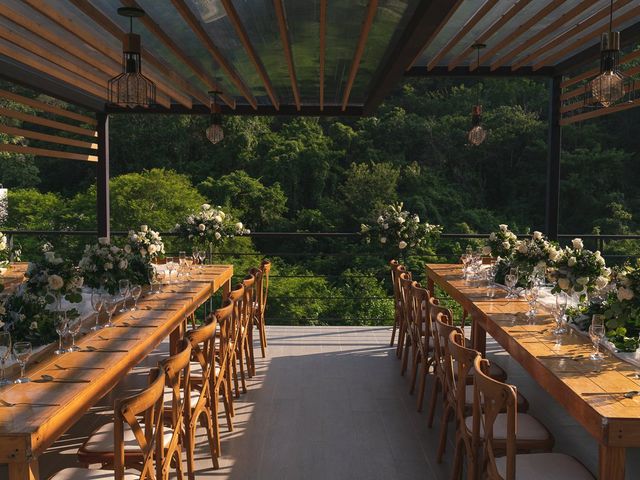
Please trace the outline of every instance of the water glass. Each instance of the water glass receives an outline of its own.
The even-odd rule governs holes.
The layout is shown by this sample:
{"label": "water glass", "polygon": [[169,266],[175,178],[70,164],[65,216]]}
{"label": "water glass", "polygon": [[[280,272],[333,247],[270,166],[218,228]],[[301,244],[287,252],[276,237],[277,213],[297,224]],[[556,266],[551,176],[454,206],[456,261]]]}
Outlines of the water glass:
{"label": "water glass", "polygon": [[128,311],[126,307],[127,299],[129,297],[130,289],[130,281],[127,279],[121,279],[118,283],[120,295],[123,300],[123,304],[118,313],[124,313]]}
{"label": "water glass", "polygon": [[12,341],[10,333],[6,331],[0,331],[0,387],[11,383],[13,383],[5,378],[5,363],[8,359],[11,352],[12,345]]}
{"label": "water glass", "polygon": [[604,315],[596,314],[592,316],[592,322],[589,331],[590,338],[593,344],[594,352],[589,356],[593,360],[599,361],[604,359],[604,355],[600,351],[599,347],[601,342],[605,335]]}
{"label": "water glass", "polygon": [[136,285],[131,286],[131,295],[134,301],[134,304],[130,311],[135,311],[138,309],[137,304],[142,292],[142,288],[141,285],[136,284]]}
{"label": "water glass", "polygon": [[552,312],[556,323],[556,328],[552,331],[556,335],[561,335],[567,333],[567,328],[565,322],[565,316],[568,299],[566,292],[560,292],[555,295],[555,307],[552,308]]}
{"label": "water glass", "polygon": [[198,255],[200,263],[200,267],[201,269],[205,268],[202,266],[205,264],[206,256],[206,251],[204,250],[198,250]]}
{"label": "water glass", "polygon": [[60,355],[67,352],[67,350],[63,348],[62,341],[63,343],[63,338],[68,332],[68,319],[65,311],[55,311],[54,324],[55,330],[59,337],[59,344],[58,349],[53,352],[57,355]]}
{"label": "water glass", "polygon": [[107,328],[113,326],[112,319],[117,307],[119,300],[118,296],[114,295],[108,295],[104,302],[104,307],[108,315],[108,320],[104,327]]}
{"label": "water glass", "polygon": [[506,298],[513,299],[518,298],[515,288],[517,284],[518,280],[518,268],[510,268],[509,272],[505,276],[505,284],[508,288],[509,292]]}
{"label": "water glass", "polygon": [[529,309],[526,315],[531,321],[537,314],[537,305],[539,293],[539,286],[534,278],[527,286],[525,290],[525,297],[529,305]]}
{"label": "water glass", "polygon": [[65,351],[72,352],[82,350],[76,345],[75,340],[76,336],[80,333],[80,331],[82,324],[82,319],[79,315],[78,317],[72,319],[68,319],[68,331],[71,336],[72,340],[72,345]]}
{"label": "water glass", "polygon": [[91,305],[93,309],[96,313],[96,318],[95,325],[90,329],[94,331],[102,328],[99,323],[100,311],[102,310],[104,303],[104,295],[99,290],[93,289],[91,296]]}
{"label": "water glass", "polygon": [[179,255],[178,260],[179,265],[182,266],[186,265],[186,252],[184,251],[179,251]]}
{"label": "water glass", "polygon": [[16,342],[13,346],[13,353],[15,358],[21,369],[20,377],[14,383],[18,384],[23,383],[27,383],[31,381],[25,374],[26,365],[32,353],[32,346],[30,342],[20,341],[22,342]]}

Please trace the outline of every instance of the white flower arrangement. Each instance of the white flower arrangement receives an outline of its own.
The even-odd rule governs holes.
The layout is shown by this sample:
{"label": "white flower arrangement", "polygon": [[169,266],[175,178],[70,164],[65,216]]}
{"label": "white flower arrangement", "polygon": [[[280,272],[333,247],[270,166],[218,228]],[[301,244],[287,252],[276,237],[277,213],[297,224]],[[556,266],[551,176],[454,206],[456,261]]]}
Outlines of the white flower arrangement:
{"label": "white flower arrangement", "polygon": [[517,266],[521,272],[531,276],[536,270],[540,271],[544,275],[546,268],[551,266],[561,257],[561,251],[553,244],[546,239],[542,232],[535,231],[530,238],[516,241],[515,249],[510,262],[510,266]]}
{"label": "white flower arrangement", "polygon": [[498,230],[490,234],[488,242],[483,249],[483,254],[490,255],[504,259],[509,258],[514,254],[517,242],[517,237],[514,233],[510,231],[508,225],[504,224],[500,224]]}
{"label": "white flower arrangement", "polygon": [[430,240],[436,237],[441,233],[442,229],[439,225],[433,225],[426,222],[421,222],[419,216],[403,210],[403,203],[391,204],[385,207],[377,218],[374,224],[370,226],[365,224],[361,224],[361,234],[365,236],[367,242],[370,242],[372,238],[377,237],[377,242],[385,246],[388,244],[396,247],[400,250],[422,246],[426,245]]}
{"label": "white flower arrangement", "polygon": [[213,208],[208,204],[203,204],[198,212],[187,216],[184,222],[177,224],[174,231],[184,238],[191,242],[203,245],[207,244],[212,245],[221,245],[227,238],[231,238],[235,236],[248,235],[251,231],[245,227],[242,222],[234,220],[230,214],[224,212],[220,206]]}
{"label": "white flower arrangement", "polygon": [[118,287],[118,281],[121,279],[130,279],[131,275],[128,271],[129,263],[132,255],[127,253],[125,249],[111,244],[109,238],[101,237],[96,244],[90,245],[86,245],[83,255],[79,263],[79,267],[88,286],[94,288],[103,288],[107,290],[111,293],[115,293]]}
{"label": "white flower arrangement", "polygon": [[159,233],[151,229],[146,225],[141,225],[139,231],[129,230],[127,238],[127,243],[124,247],[126,252],[135,255],[139,255],[143,258],[149,257],[153,258],[159,255],[163,255],[165,252],[165,246]]}
{"label": "white flower arrangement", "polygon": [[19,248],[12,248],[8,239],[6,235],[0,232],[0,268],[4,268],[8,266],[11,261],[20,261],[20,256],[21,252]]}

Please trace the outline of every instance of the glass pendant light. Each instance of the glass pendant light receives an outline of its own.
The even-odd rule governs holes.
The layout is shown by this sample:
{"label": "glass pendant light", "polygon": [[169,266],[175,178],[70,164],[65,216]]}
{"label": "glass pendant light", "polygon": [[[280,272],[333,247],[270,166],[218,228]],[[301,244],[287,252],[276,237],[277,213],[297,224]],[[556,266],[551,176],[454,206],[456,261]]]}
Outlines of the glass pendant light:
{"label": "glass pendant light", "polygon": [[[487,133],[481,125],[482,115],[482,106],[479,101],[480,91],[480,82],[477,83],[476,90],[476,103],[472,110],[472,127],[469,131],[467,137],[469,143],[474,146],[480,145],[486,139]],[[480,50],[487,45],[478,43],[473,45],[477,52],[477,67],[479,67],[480,59]]]}
{"label": "glass pendant light", "polygon": [[[623,73],[620,69],[620,32],[616,32],[612,31],[613,8],[613,0],[611,0],[609,31],[602,34],[601,43],[601,51],[600,74],[590,82],[586,86],[585,102],[586,106],[593,106],[594,103],[606,107],[613,105],[622,101],[629,101],[633,100],[634,84],[634,80]],[[623,98],[628,95],[630,98]]]}
{"label": "glass pendant light", "polygon": [[212,99],[211,104],[210,126],[206,130],[206,134],[207,138],[211,143],[216,144],[224,139],[224,132],[222,126],[222,116],[220,106],[217,102],[217,96],[221,93],[218,91],[212,91],[208,93]]}
{"label": "glass pendant light", "polygon": [[141,8],[129,7],[118,8],[118,14],[130,18],[130,32],[125,34],[123,42],[123,72],[108,81],[108,97],[110,103],[129,108],[140,106],[147,107],[156,103],[156,88],[154,83],[141,73],[141,43],[140,36],[132,32],[133,18],[144,16],[145,12]]}

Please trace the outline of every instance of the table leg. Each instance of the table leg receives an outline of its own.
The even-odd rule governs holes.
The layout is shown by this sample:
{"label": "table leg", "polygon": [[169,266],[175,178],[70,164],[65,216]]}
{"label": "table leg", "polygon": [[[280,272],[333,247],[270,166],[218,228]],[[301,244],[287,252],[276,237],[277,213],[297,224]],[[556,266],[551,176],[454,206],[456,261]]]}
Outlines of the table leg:
{"label": "table leg", "polygon": [[37,459],[30,462],[17,462],[8,464],[9,476],[9,480],[39,480],[39,470],[38,463]]}
{"label": "table leg", "polygon": [[431,295],[431,296],[435,296],[435,292],[434,289],[435,285],[433,279],[429,277],[428,276],[427,283],[427,289]]}
{"label": "table leg", "polygon": [[222,300],[223,302],[227,300],[229,296],[231,289],[231,279],[228,280],[228,281],[224,283],[223,287]]}
{"label": "table leg", "polygon": [[625,459],[626,449],[623,447],[615,447],[600,445],[599,448],[599,469],[598,478],[601,480],[624,480],[625,476]]}

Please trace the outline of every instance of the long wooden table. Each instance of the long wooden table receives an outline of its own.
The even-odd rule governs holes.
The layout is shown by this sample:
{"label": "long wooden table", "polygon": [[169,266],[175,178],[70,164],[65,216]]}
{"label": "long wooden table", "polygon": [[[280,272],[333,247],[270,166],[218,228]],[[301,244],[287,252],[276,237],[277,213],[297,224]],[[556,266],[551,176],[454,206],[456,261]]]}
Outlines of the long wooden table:
{"label": "long wooden table", "polygon": [[185,319],[222,287],[225,298],[230,291],[233,267],[229,265],[210,265],[193,275],[191,281],[165,286],[162,294],[146,295],[139,300],[139,311],[125,313],[114,317],[115,327],[90,333],[77,342],[82,351],[49,357],[27,369],[27,375],[33,380],[42,379],[42,375],[50,375],[55,380],[15,385],[0,388],[0,399],[15,406],[0,406],[0,463],[9,464],[9,480],[35,480],[39,479],[37,457],[41,454],[92,406],[107,393],[133,368],[158,346],[166,337],[179,330]]}
{"label": "long wooden table", "polygon": [[552,331],[556,324],[550,315],[543,311],[531,322],[523,314],[529,309],[526,301],[505,299],[506,292],[497,289],[495,298],[488,298],[486,286],[469,286],[463,279],[461,265],[443,264],[427,264],[426,269],[429,291],[436,284],[464,308],[472,317],[472,339],[476,348],[484,353],[486,333],[490,334],[506,351],[522,365],[527,372],[593,436],[599,444],[599,479],[604,480],[623,480],[625,476],[625,455],[627,447],[640,447],[640,396],[625,399],[624,392],[640,389],[640,380],[635,378],[636,368],[608,353],[603,361],[591,361],[589,355],[593,349],[589,339],[574,332],[563,336],[560,344]]}

